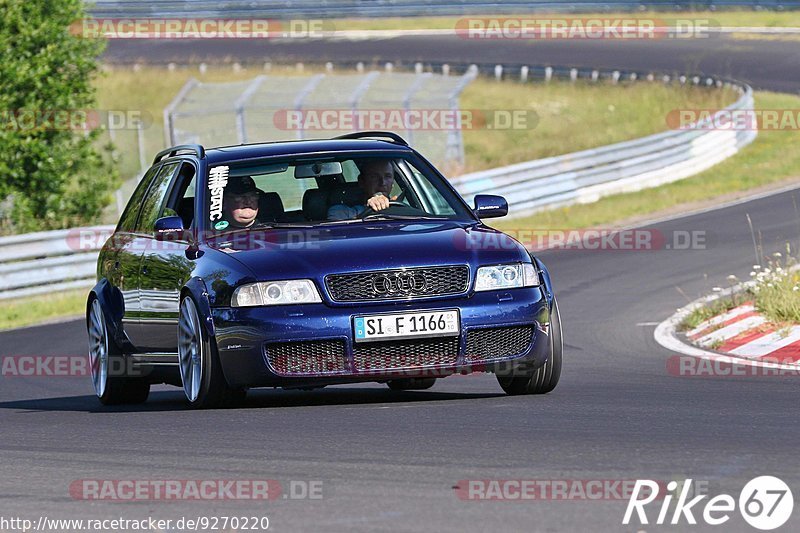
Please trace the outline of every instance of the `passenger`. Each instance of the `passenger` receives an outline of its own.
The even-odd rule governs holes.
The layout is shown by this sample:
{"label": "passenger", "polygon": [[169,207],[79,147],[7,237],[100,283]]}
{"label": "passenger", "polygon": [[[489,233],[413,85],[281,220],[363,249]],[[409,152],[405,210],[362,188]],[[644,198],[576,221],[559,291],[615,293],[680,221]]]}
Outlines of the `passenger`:
{"label": "passenger", "polygon": [[256,223],[259,212],[259,200],[260,192],[251,176],[244,176],[244,177],[231,179],[225,191],[224,205],[225,219],[228,223],[230,228],[237,229],[248,228],[252,226]]}

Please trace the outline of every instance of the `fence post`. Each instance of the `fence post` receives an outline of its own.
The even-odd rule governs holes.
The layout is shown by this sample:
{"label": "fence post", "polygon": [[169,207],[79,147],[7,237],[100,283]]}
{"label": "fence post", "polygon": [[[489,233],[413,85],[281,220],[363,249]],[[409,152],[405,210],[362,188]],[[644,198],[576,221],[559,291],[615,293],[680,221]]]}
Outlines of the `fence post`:
{"label": "fence post", "polygon": [[198,80],[194,78],[190,78],[171,102],[165,108],[163,113],[164,123],[164,134],[166,147],[177,145],[174,129],[173,114],[178,105],[185,99],[189,92],[195,88],[199,84]]}

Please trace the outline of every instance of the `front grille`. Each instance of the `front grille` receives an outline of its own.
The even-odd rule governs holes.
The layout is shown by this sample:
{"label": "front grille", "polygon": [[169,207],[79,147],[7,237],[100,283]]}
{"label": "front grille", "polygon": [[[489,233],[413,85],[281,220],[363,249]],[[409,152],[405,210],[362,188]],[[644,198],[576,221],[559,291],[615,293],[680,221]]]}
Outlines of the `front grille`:
{"label": "front grille", "polygon": [[531,326],[478,329],[471,330],[467,333],[466,362],[473,362],[515,356],[526,351],[531,342],[533,331]]}
{"label": "front grille", "polygon": [[271,366],[276,372],[283,375],[306,374],[340,373],[348,370],[343,341],[331,340],[311,341],[267,344],[265,349]]}
{"label": "front grille", "polygon": [[469,268],[465,266],[449,266],[445,267],[428,267],[345,274],[334,274],[326,276],[325,283],[332,300],[340,302],[351,302],[371,300],[385,300],[460,294],[467,291],[469,279]]}
{"label": "front grille", "polygon": [[457,361],[459,345],[458,337],[442,338],[420,339],[355,344],[353,348],[354,367],[358,371],[372,371],[390,369],[396,369],[438,365],[455,365]]}

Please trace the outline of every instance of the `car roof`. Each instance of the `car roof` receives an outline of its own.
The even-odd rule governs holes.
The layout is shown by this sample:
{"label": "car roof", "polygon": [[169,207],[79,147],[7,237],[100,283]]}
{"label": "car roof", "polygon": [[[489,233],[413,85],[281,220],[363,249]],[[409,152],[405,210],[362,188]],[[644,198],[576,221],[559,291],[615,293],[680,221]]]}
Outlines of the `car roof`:
{"label": "car roof", "polygon": [[394,142],[371,139],[324,139],[322,140],[305,140],[237,145],[207,149],[205,153],[209,164],[214,164],[229,161],[279,156],[290,156],[321,153],[372,151],[403,153],[414,153],[411,148]]}

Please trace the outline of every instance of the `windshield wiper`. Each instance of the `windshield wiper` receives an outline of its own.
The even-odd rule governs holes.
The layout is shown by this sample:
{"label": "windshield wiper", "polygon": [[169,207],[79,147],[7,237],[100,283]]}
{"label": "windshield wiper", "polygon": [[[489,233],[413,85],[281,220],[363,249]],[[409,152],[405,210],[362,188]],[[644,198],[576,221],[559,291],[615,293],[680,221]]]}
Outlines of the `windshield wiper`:
{"label": "windshield wiper", "polygon": [[361,218],[362,221],[377,220],[440,220],[438,221],[448,220],[447,218],[421,215],[399,215],[395,214],[373,213]]}
{"label": "windshield wiper", "polygon": [[239,232],[253,231],[259,229],[280,229],[303,228],[311,228],[314,226],[307,224],[284,223],[270,222],[262,222],[246,228],[237,228],[226,231],[221,231],[215,234],[215,237],[218,237],[228,235]]}
{"label": "windshield wiper", "polygon": [[253,228],[276,228],[280,229],[291,228],[311,228],[314,226],[306,223],[279,222],[263,222],[254,225]]}

